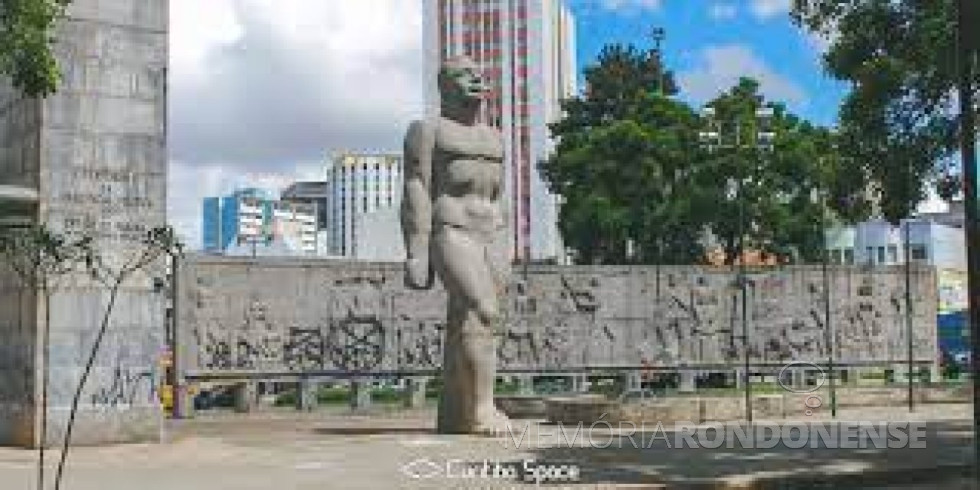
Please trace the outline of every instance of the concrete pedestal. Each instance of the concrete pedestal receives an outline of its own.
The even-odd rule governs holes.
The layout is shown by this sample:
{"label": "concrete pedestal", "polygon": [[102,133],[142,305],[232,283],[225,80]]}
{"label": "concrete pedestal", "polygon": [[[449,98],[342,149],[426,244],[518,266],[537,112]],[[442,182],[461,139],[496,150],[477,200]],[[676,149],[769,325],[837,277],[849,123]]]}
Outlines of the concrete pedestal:
{"label": "concrete pedestal", "polygon": [[364,380],[358,380],[350,382],[350,392],[349,405],[352,411],[361,411],[370,408],[371,404],[371,382]]}
{"label": "concrete pedestal", "polygon": [[426,405],[426,394],[427,378],[407,378],[405,382],[403,397],[404,407],[413,409],[422,408]]}
{"label": "concrete pedestal", "polygon": [[642,390],[642,373],[634,371],[627,374],[627,387],[628,391],[638,391]]}
{"label": "concrete pedestal", "polygon": [[522,375],[517,378],[518,384],[518,393],[522,395],[530,395],[534,393],[534,381],[532,376]]}
{"label": "concrete pedestal", "polygon": [[907,366],[900,364],[892,364],[887,368],[886,373],[886,381],[889,383],[899,383],[905,381],[907,378]]}
{"label": "concrete pedestal", "polygon": [[681,370],[679,373],[678,391],[682,393],[692,393],[696,391],[696,372],[689,370]]}
{"label": "concrete pedestal", "polygon": [[307,411],[307,412],[315,410],[318,404],[317,395],[319,383],[314,380],[306,378],[302,378],[297,384],[296,408],[300,411]]}
{"label": "concrete pedestal", "polygon": [[174,387],[173,398],[173,410],[172,417],[176,419],[187,419],[194,418],[195,414],[194,397],[194,393],[192,393],[192,386],[185,381],[181,381]]}
{"label": "concrete pedestal", "polygon": [[248,413],[254,411],[257,405],[257,391],[256,383],[252,382],[243,382],[235,385],[233,389],[235,406],[235,411],[239,413]]}

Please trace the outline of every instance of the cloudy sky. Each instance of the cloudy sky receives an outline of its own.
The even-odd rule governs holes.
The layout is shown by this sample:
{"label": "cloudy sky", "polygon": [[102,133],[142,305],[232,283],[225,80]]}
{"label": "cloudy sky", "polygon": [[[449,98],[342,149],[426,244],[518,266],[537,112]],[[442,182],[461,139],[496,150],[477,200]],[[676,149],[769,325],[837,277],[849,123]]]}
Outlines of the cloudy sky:
{"label": "cloudy sky", "polygon": [[[199,247],[201,197],[226,193],[248,183],[276,187],[291,180],[321,178],[329,152],[345,149],[397,150],[408,122],[422,113],[421,2],[426,0],[171,0],[170,161],[169,219],[192,247]],[[787,15],[790,0],[568,0],[578,22],[577,50],[580,67],[593,61],[604,44],[617,41],[649,46],[648,32],[654,25],[667,29],[666,59],[677,74],[684,100],[700,104],[734,83],[743,74],[758,78],[766,95],[786,102],[793,110],[821,124],[833,124],[843,87],[824,76],[818,59],[822,43],[793,27]]]}

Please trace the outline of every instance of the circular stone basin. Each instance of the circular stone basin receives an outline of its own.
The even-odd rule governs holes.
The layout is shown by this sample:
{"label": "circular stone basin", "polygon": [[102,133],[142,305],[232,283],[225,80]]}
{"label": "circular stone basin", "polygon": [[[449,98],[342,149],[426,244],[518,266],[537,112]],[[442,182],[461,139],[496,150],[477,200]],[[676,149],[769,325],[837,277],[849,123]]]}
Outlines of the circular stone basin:
{"label": "circular stone basin", "polygon": [[494,400],[497,408],[505,413],[509,418],[516,419],[540,419],[546,417],[546,405],[545,401],[546,397],[538,395],[505,395],[503,396],[495,396]]}

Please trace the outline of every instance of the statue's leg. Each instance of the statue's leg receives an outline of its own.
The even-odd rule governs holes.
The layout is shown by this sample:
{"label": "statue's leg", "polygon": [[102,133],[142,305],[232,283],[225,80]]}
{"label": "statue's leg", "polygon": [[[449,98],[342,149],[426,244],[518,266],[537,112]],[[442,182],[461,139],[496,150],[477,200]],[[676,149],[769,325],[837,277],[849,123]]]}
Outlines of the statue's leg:
{"label": "statue's leg", "polygon": [[450,297],[446,331],[443,368],[444,388],[440,402],[439,431],[446,433],[490,432],[504,429],[505,418],[494,408],[493,393],[496,370],[496,346],[494,330],[499,318],[495,285],[481,244],[460,230],[445,228],[434,236],[434,262]]}

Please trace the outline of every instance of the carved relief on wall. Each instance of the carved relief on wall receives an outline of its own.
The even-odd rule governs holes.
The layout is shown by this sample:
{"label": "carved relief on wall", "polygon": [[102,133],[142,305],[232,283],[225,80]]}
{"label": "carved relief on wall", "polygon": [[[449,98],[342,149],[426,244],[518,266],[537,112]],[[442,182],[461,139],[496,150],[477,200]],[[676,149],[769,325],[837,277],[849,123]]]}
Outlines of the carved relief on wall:
{"label": "carved relief on wall", "polygon": [[[186,286],[180,297],[195,299],[182,303],[179,330],[189,333],[190,371],[215,372],[234,370],[263,371],[340,371],[431,370],[441,365],[446,294],[439,289],[420,291],[403,289],[399,264],[362,266],[351,263],[329,263],[313,268],[291,268],[283,263],[251,265],[248,274],[228,273],[228,264],[199,257],[180,267],[188,277],[178,283]],[[590,366],[650,366],[717,365],[741,359],[745,351],[742,334],[742,291],[731,270],[689,267],[577,268],[541,267],[515,273],[506,288],[504,319],[498,334],[498,365],[505,369],[549,370]],[[788,268],[750,273],[746,282],[748,349],[754,363],[778,363],[789,359],[821,361],[826,358],[828,336],[824,284],[818,268]],[[891,270],[870,272],[855,268],[836,268],[831,274],[831,324],[841,362],[863,361],[886,362],[903,359],[905,342],[904,277]],[[935,353],[935,280],[923,272],[914,299],[916,357],[929,360]]]}

